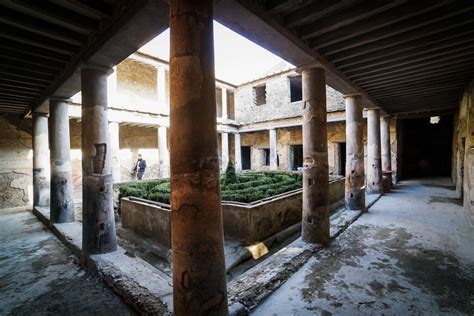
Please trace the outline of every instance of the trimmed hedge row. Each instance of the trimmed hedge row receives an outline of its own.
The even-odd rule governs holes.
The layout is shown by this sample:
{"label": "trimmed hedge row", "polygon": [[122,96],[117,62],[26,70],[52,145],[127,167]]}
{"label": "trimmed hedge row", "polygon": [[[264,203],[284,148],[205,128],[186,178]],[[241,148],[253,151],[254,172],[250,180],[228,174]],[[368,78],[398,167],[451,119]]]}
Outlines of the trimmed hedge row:
{"label": "trimmed hedge row", "polygon": [[[247,172],[243,174],[236,174],[236,178],[232,178],[232,184],[225,175],[221,176],[221,197],[223,201],[232,201],[248,203],[297,189],[302,188],[302,174],[296,173],[274,172]],[[149,180],[118,185],[119,194],[119,198],[131,196],[150,200],[168,204],[170,203],[170,186],[169,179],[161,179],[159,180]]]}

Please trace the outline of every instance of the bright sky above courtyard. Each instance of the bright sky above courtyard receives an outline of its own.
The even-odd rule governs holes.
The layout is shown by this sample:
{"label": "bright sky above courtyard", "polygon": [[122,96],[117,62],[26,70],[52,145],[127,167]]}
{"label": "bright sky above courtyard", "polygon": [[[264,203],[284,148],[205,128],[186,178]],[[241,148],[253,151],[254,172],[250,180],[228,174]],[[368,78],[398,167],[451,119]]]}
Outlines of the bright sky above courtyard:
{"label": "bright sky above courtyard", "polygon": [[[234,84],[238,84],[250,81],[261,77],[277,65],[285,61],[284,60],[242,36],[215,21],[214,22],[215,65],[216,78]],[[141,52],[149,54],[165,60],[169,62],[169,29],[168,29],[140,49]],[[287,68],[292,66],[288,63]]]}

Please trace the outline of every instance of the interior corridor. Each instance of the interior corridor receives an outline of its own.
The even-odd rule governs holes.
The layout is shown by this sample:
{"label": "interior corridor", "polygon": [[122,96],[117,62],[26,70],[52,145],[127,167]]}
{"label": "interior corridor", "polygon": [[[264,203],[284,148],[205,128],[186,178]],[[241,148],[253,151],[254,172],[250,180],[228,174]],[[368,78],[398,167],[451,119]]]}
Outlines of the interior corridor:
{"label": "interior corridor", "polygon": [[334,313],[340,315],[391,314],[405,315],[420,314],[430,315],[449,314],[474,314],[474,227],[470,224],[465,210],[458,203],[454,189],[447,178],[427,178],[420,180],[408,180],[399,183],[391,193],[385,195],[342,234],[335,241],[329,249],[318,252],[296,273],[252,313],[256,315],[308,315]]}

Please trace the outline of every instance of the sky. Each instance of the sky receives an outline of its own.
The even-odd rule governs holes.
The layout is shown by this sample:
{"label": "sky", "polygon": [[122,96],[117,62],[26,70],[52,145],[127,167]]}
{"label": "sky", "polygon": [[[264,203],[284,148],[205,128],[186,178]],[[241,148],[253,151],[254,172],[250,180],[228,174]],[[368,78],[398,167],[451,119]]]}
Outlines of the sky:
{"label": "sky", "polygon": [[[285,61],[279,57],[219,23],[214,21],[215,70],[216,74],[216,78],[236,85],[256,79],[261,77],[276,65]],[[169,62],[169,45],[170,35],[168,29],[142,47],[139,51],[152,55],[165,60]],[[289,63],[288,68],[293,67]]]}

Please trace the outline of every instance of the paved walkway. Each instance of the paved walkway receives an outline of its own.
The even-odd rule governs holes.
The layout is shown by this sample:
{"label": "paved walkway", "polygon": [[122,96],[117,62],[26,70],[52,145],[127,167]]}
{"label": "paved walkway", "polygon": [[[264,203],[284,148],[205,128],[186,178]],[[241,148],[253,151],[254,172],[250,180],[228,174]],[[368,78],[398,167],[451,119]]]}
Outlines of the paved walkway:
{"label": "paved walkway", "polygon": [[120,315],[130,315],[135,314],[118,297],[97,278],[87,274],[77,263],[77,259],[50,233],[36,217],[29,212],[12,209],[8,210],[0,210],[0,315]]}
{"label": "paved walkway", "polygon": [[330,248],[317,253],[296,273],[254,311],[254,315],[379,315],[444,315],[474,315],[474,229],[467,220],[465,210],[456,203],[455,194],[447,179],[430,179],[432,180],[403,181],[390,193],[384,196],[364,215],[339,236]]}

